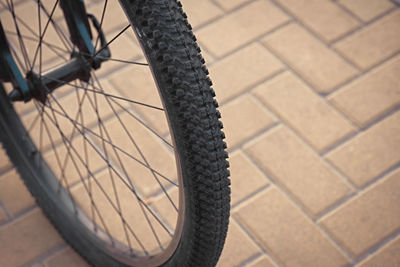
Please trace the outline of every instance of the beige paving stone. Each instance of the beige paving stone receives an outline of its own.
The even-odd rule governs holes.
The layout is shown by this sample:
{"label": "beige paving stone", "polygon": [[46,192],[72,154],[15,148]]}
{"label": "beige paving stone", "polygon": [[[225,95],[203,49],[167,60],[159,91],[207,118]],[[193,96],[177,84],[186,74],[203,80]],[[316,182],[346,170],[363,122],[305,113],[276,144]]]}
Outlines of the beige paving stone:
{"label": "beige paving stone", "polygon": [[400,161],[400,112],[397,112],[349,141],[331,152],[326,156],[329,161],[333,163],[336,167],[348,177],[358,186],[364,185]]}
{"label": "beige paving stone", "polygon": [[323,38],[327,42],[333,41],[341,36],[358,27],[360,23],[354,18],[343,10],[337,5],[331,1],[327,0],[278,0],[278,2],[298,19],[313,31]]}
{"label": "beige paving stone", "polygon": [[0,177],[0,199],[6,207],[8,212],[13,216],[14,216],[27,209],[34,205],[34,200],[25,186],[23,182],[20,177],[14,169],[6,174]]}
{"label": "beige paving stone", "polygon": [[349,10],[356,15],[365,22],[369,21],[382,14],[395,6],[388,0],[339,0],[339,3],[346,7]]}
{"label": "beige paving stone", "polygon": [[211,20],[214,19],[223,14],[222,10],[214,4],[209,0],[202,1],[192,0],[182,0],[181,2],[183,6],[183,10],[187,13],[189,24],[194,28]]}
{"label": "beige paving stone", "polygon": [[247,196],[253,193],[259,189],[269,184],[268,179],[263,174],[249,159],[241,150],[231,154],[229,160],[230,164],[231,180],[231,202],[233,205]]}
{"label": "beige paving stone", "polygon": [[400,266],[400,238],[398,235],[398,237],[391,241],[375,253],[368,257],[359,264],[355,266],[359,267],[363,267],[392,266]]}
{"label": "beige paving stone", "polygon": [[319,92],[324,93],[328,93],[337,86],[354,76],[358,71],[350,65],[338,55],[327,47],[321,42],[297,24],[291,24],[266,37],[263,41],[268,47],[280,56],[284,60]]}
{"label": "beige paving stone", "polygon": [[40,209],[35,209],[22,217],[4,226],[0,230],[0,240],[1,244],[7,244],[7,246],[3,246],[0,250],[0,266],[21,266],[26,264],[50,250],[62,244],[62,239],[39,210]]}
{"label": "beige paving stone", "polygon": [[277,267],[277,265],[270,260],[267,256],[262,256],[254,262],[248,265],[248,267]]}
{"label": "beige paving stone", "polygon": [[332,234],[335,239],[356,257],[360,256],[361,254],[393,233],[400,228],[400,209],[398,204],[400,200],[400,171],[398,169],[387,177],[342,206],[335,210],[326,217],[321,220],[321,224]]}
{"label": "beige paving stone", "polygon": [[210,73],[219,102],[223,104],[226,100],[244,92],[249,87],[261,81],[283,69],[283,64],[273,55],[258,43],[252,43],[252,44],[217,62],[209,68]]}
{"label": "beige paving stone", "polygon": [[400,103],[400,82],[399,78],[400,72],[400,58],[399,56],[377,68],[372,70],[355,81],[329,96],[330,101],[361,127],[365,126],[381,116],[386,112]]}
{"label": "beige paving stone", "polygon": [[258,133],[274,123],[275,119],[264,107],[249,96],[245,95],[228,103],[220,108],[221,113],[224,119],[224,127],[228,146],[234,147],[250,137]]}
{"label": "beige paving stone", "polygon": [[400,11],[397,10],[362,29],[358,32],[338,42],[334,47],[341,53],[359,67],[363,69],[367,69],[389,57],[400,50],[400,36],[398,33],[398,26],[400,23]]}
{"label": "beige paving stone", "polygon": [[220,5],[220,6],[226,10],[230,10],[235,8],[248,2],[250,2],[250,0],[216,0],[214,1]]}
{"label": "beige paving stone", "polygon": [[256,38],[278,26],[288,21],[289,17],[268,1],[259,0],[253,2],[221,19],[198,31],[197,36],[199,40],[210,52],[218,57],[220,57],[230,52],[244,44]]}
{"label": "beige paving stone", "polygon": [[217,265],[218,267],[222,267],[237,266],[241,263],[250,258],[260,253],[260,249],[256,245],[242,229],[238,225],[238,224],[231,220],[229,225],[227,239],[220,259]]}
{"label": "beige paving stone", "polygon": [[309,143],[319,151],[321,151],[330,146],[356,129],[335,109],[328,105],[324,99],[313,92],[309,87],[293,74],[289,72],[286,72],[268,81],[254,89],[253,93],[274,112],[278,115],[306,139]]}
{"label": "beige paving stone", "polygon": [[255,160],[257,164],[267,172],[270,177],[282,185],[302,203],[312,215],[316,215],[349,193],[351,189],[321,158],[305,145],[292,133],[285,126],[279,126],[250,143],[245,147],[245,151]]}
{"label": "beige paving stone", "polygon": [[77,267],[88,267],[89,265],[74,251],[70,248],[69,247],[67,248],[62,250],[51,256],[44,261],[44,263],[45,267],[68,267],[72,266]]}
{"label": "beige paving stone", "polygon": [[[107,40],[111,40],[114,35],[107,35],[111,32],[119,30],[120,31],[129,23],[127,18],[122,8],[119,4],[113,4],[112,5],[110,1],[107,5],[106,10],[103,21],[102,29],[106,35]],[[87,12],[93,14],[96,18],[101,19],[104,7],[104,1],[99,2],[101,3],[86,6],[87,8]]]}
{"label": "beige paving stone", "polygon": [[[343,266],[348,263],[347,259],[319,229],[314,224],[311,220],[307,218],[301,210],[297,207],[277,188],[273,187],[254,198],[234,213],[234,215],[261,244],[275,258],[282,264],[286,266]],[[282,223],[284,219],[285,223]]]}

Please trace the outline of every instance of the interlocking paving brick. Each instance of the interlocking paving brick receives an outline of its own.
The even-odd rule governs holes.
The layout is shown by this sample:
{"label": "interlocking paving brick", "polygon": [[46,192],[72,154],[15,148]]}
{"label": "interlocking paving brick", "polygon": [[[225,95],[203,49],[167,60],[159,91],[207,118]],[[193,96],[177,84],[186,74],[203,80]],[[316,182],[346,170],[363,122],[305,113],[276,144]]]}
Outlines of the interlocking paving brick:
{"label": "interlocking paving brick", "polygon": [[255,192],[260,188],[265,186],[269,184],[269,182],[263,173],[244,155],[240,150],[236,152],[231,154],[229,159],[231,176],[231,202],[233,205],[247,196]]}
{"label": "interlocking paving brick", "polygon": [[400,73],[400,55],[392,60],[377,68],[372,70],[363,76],[329,96],[330,101],[339,109],[341,110],[356,123],[362,127],[381,116],[386,112],[400,103],[400,81],[399,77]]}
{"label": "interlocking paving brick", "polygon": [[187,13],[188,19],[192,27],[196,27],[209,21],[219,16],[223,13],[218,7],[209,0],[198,1],[196,0],[182,0],[181,2],[183,6],[183,10]]}
{"label": "interlocking paving brick", "polygon": [[0,177],[0,201],[2,201],[6,208],[9,213],[14,216],[34,205],[34,200],[25,186],[23,182],[20,177],[14,169],[6,174]]}
{"label": "interlocking paving brick", "polygon": [[277,267],[277,265],[270,260],[270,259],[265,256],[261,257],[254,262],[247,266],[250,267]]}
{"label": "interlocking paving brick", "polygon": [[0,228],[0,240],[1,244],[6,244],[0,250],[0,266],[21,266],[42,255],[51,249],[56,247],[62,244],[62,239],[46,219],[39,209],[36,209],[8,224]]}
{"label": "interlocking paving brick", "polygon": [[327,159],[331,162],[347,176],[358,186],[362,186],[384,172],[389,168],[393,166],[400,161],[400,111],[399,111],[357,136],[346,143],[326,155]]}
{"label": "interlocking paving brick", "polygon": [[[224,126],[226,137],[226,141],[229,146],[233,147],[271,125],[275,122],[275,118],[260,104],[258,103],[248,95],[244,95],[222,106],[220,110],[222,115],[224,118]],[[242,111],[246,109],[246,113]]]}
{"label": "interlocking paving brick", "polygon": [[210,52],[218,57],[220,57],[227,53],[256,38],[278,26],[288,21],[289,17],[268,1],[257,0],[238,10],[198,31],[196,34],[199,40]]}
{"label": "interlocking paving brick", "polygon": [[347,63],[347,62],[300,26],[296,24],[290,24],[266,37],[262,40],[267,46],[282,58],[297,72],[306,80],[314,86],[315,90],[322,93],[328,93],[337,86],[351,78],[357,73],[356,69]]}
{"label": "interlocking paving brick", "polygon": [[359,267],[366,267],[389,266],[400,266],[400,238],[399,236],[393,240],[380,249],[375,253],[371,255],[359,264],[355,266]]}
{"label": "interlocking paving brick", "polygon": [[357,257],[367,250],[381,241],[400,228],[400,208],[398,204],[400,200],[400,171],[399,169],[387,177],[342,206],[338,208],[321,220],[321,224],[330,232],[335,239],[355,256]]}
{"label": "interlocking paving brick", "polygon": [[78,267],[88,267],[89,265],[74,251],[70,248],[67,248],[61,251],[60,251],[46,259],[44,262],[45,267],[69,267],[73,266]]}
{"label": "interlocking paving brick", "polygon": [[226,10],[230,10],[232,9],[248,2],[250,2],[250,0],[228,0],[230,1],[222,0],[213,0],[217,3],[223,8]]}
{"label": "interlocking paving brick", "polygon": [[218,99],[221,104],[228,99],[244,92],[249,87],[282,70],[283,66],[279,60],[258,43],[253,43],[245,48],[214,64],[209,68],[210,74],[212,78]]}
{"label": "interlocking paving brick", "polygon": [[290,72],[286,72],[268,81],[254,89],[254,94],[285,121],[298,132],[314,147],[320,152],[342,138],[355,130],[353,126],[338,112],[333,108],[321,97],[316,94],[304,83]]}
{"label": "interlocking paving brick", "polygon": [[315,153],[308,147],[301,142],[299,138],[292,133],[284,126],[280,126],[248,144],[245,148],[246,152],[255,160],[257,164],[265,170],[270,176],[286,188],[314,215],[319,213],[346,195],[351,191],[350,187]]}
{"label": "interlocking paving brick", "polygon": [[358,32],[342,40],[335,44],[335,48],[356,65],[363,69],[367,69],[389,57],[400,50],[400,36],[398,33],[398,26],[400,23],[400,10],[396,11],[369,25]]}
{"label": "interlocking paving brick", "polygon": [[280,4],[290,11],[293,15],[313,31],[322,37],[325,41],[329,42],[338,38],[359,26],[359,22],[333,2],[328,0],[277,0]]}
{"label": "interlocking paving brick", "polygon": [[311,220],[307,218],[301,210],[297,207],[278,189],[274,187],[267,190],[254,198],[238,210],[234,212],[234,215],[274,258],[278,259],[283,265],[288,266],[342,266],[348,263],[347,259],[331,241],[314,224]]}
{"label": "interlocking paving brick", "polygon": [[361,19],[366,22],[371,20],[387,11],[393,7],[395,5],[388,0],[339,0],[339,2],[349,10],[356,15]]}
{"label": "interlocking paving brick", "polygon": [[217,266],[221,267],[236,266],[248,259],[260,253],[260,249],[256,245],[240,227],[232,219],[229,225],[227,239],[220,259]]}

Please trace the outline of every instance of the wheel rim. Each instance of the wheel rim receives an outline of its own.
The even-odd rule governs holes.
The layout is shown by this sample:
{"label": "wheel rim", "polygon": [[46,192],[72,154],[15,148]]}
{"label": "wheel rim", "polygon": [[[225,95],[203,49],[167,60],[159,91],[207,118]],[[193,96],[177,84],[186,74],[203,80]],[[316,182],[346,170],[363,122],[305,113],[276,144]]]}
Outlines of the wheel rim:
{"label": "wheel rim", "polygon": [[[149,109],[165,112],[165,106],[161,96],[161,107],[150,103],[145,103],[129,97],[120,90],[124,83],[115,78],[107,81],[108,87],[103,85],[101,67],[99,72],[92,72],[89,83],[76,82],[65,85],[66,89],[58,91],[49,95],[49,101],[44,104],[34,101],[26,105],[16,104],[15,107],[32,138],[40,155],[46,160],[53,174],[46,176],[49,180],[58,177],[57,182],[50,181],[56,191],[75,215],[102,244],[106,251],[115,258],[125,263],[135,266],[158,266],[170,258],[178,245],[183,228],[185,205],[180,161],[173,134],[166,135],[162,127],[153,123],[158,120],[160,115],[146,115],[142,110]],[[57,0],[49,4],[32,1],[37,11],[36,32],[32,23],[26,22],[18,14],[19,9],[23,10],[27,4],[20,1],[2,0],[0,5],[3,25],[3,16],[14,12],[17,16],[12,16],[5,30],[11,44],[13,54],[20,68],[26,72],[33,69],[40,74],[50,65],[58,65],[60,59],[68,61],[68,55],[74,47],[69,41],[61,17],[56,18],[60,11]],[[164,170],[169,170],[173,164],[175,171],[175,178],[171,178],[155,167],[147,156],[149,152],[141,147],[135,139],[130,128],[152,137],[143,141],[158,139],[159,151],[150,151],[154,154],[158,152],[175,158]],[[146,58],[141,55],[139,63],[134,57],[126,59],[119,57],[110,59],[116,65],[110,68],[110,72],[130,73],[133,67],[148,67],[148,74],[152,75],[151,67],[144,64]],[[101,25],[107,25],[107,10],[111,9],[110,4],[106,1],[87,5],[88,13],[92,13],[99,18]],[[147,177],[153,177],[153,185],[143,184],[133,180],[128,163],[147,170]],[[126,35],[128,27],[126,18],[124,30],[106,29],[109,40],[114,40],[114,48],[119,46],[116,36],[130,40]],[[118,144],[116,130],[110,132],[107,127],[118,125],[121,132],[125,132],[125,140],[130,140],[131,148]],[[147,224],[147,233],[137,233],[137,225],[130,226],[128,222],[137,222],[138,213]],[[106,166],[95,166],[90,158],[97,154]],[[67,105],[72,98],[79,104],[77,110]],[[102,104],[108,104],[112,112],[100,111]],[[85,103],[97,117],[90,117],[84,107]],[[172,132],[166,111],[164,125]],[[26,42],[35,43],[33,52],[29,52]],[[152,237],[152,244],[140,238],[139,235]],[[126,197],[129,192],[133,198],[129,201],[121,201],[120,197]],[[119,215],[118,219],[102,218],[102,211],[111,217]],[[79,179],[70,179],[73,167]],[[115,84],[120,93],[107,90],[112,88]],[[176,209],[175,219],[170,218],[171,212]],[[128,126],[123,121],[128,121],[137,127]],[[58,138],[52,135],[52,129],[59,134]],[[83,192],[91,199],[82,199]],[[155,90],[159,90],[153,75]],[[122,67],[117,64],[125,64],[130,66]],[[165,231],[163,236],[156,231]],[[58,42],[47,39],[47,35]],[[65,126],[65,122],[70,122],[71,126]],[[98,46],[98,37],[94,43]],[[129,203],[130,207],[126,207],[124,203]],[[166,232],[170,239],[165,239]]]}

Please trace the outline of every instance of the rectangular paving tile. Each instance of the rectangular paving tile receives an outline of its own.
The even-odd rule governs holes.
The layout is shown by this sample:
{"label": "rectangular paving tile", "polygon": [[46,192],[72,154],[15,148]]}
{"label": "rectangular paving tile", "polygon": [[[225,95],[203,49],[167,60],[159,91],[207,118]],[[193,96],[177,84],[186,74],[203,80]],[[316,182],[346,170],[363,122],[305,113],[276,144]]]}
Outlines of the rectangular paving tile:
{"label": "rectangular paving tile", "polygon": [[219,267],[238,266],[239,264],[260,253],[260,250],[257,246],[241,228],[238,224],[231,219],[228,230],[227,239],[219,261],[217,265]]}
{"label": "rectangular paving tile", "polygon": [[316,266],[344,266],[348,261],[335,245],[315,226],[313,222],[304,215],[299,208],[294,205],[279,189],[273,187],[260,194],[234,212],[234,215],[239,221],[261,244],[266,250],[284,266],[307,266],[311,267]]}
{"label": "rectangular paving tile", "polygon": [[398,33],[398,29],[400,22],[400,10],[397,10],[362,29],[362,30],[338,42],[334,47],[346,57],[362,69],[367,69],[389,57],[400,50],[400,36]]}
{"label": "rectangular paving tile", "polygon": [[196,34],[201,44],[203,44],[210,52],[218,57],[230,52],[244,44],[256,38],[278,26],[288,21],[290,18],[279,9],[268,1],[258,0],[245,6],[223,18],[198,31]]}
{"label": "rectangular paving tile", "polygon": [[393,240],[380,249],[375,253],[370,256],[361,262],[361,263],[355,266],[359,267],[364,267],[387,266],[400,266],[400,236],[399,236]]}
{"label": "rectangular paving tile", "polygon": [[400,56],[397,57],[362,76],[358,79],[329,96],[330,101],[339,109],[360,126],[363,127],[384,114],[386,112],[400,103]]}
{"label": "rectangular paving tile", "polygon": [[244,150],[255,160],[257,164],[267,172],[271,179],[275,179],[278,183],[282,185],[301,202],[312,215],[316,215],[343,197],[351,191],[350,187],[314,152],[284,126],[279,126],[257,139],[248,144]]}
{"label": "rectangular paving tile", "polygon": [[249,159],[241,150],[231,154],[229,159],[231,176],[231,204],[233,205],[247,196],[253,193],[259,189],[269,184],[268,180],[265,176]]}
{"label": "rectangular paving tile", "polygon": [[316,91],[323,93],[328,93],[337,86],[345,82],[356,74],[357,70],[334,52],[300,26],[296,24],[290,24],[266,37],[262,40],[267,46],[284,60],[298,73],[313,86]]}
{"label": "rectangular paving tile", "polygon": [[187,13],[189,21],[192,27],[196,27],[209,21],[223,14],[222,10],[209,0],[197,1],[199,0],[182,0],[181,2],[183,6],[183,10]]}
{"label": "rectangular paving tile", "polygon": [[321,97],[315,93],[302,81],[290,72],[286,72],[268,81],[254,89],[253,93],[273,111],[305,138],[309,143],[319,151],[321,151],[330,146],[342,138],[355,130],[351,123],[332,107]]}
{"label": "rectangular paving tile", "polygon": [[212,65],[209,69],[210,73],[219,102],[222,103],[231,98],[243,92],[251,86],[261,81],[283,69],[283,64],[273,55],[261,45],[257,43],[253,43],[245,48],[240,50],[235,53]]}
{"label": "rectangular paving tile", "polygon": [[276,120],[261,104],[256,102],[251,96],[244,95],[222,106],[220,110],[223,117],[224,129],[228,146],[233,147],[254,135],[258,133],[262,130],[273,124]]}
{"label": "rectangular paving tile", "polygon": [[25,186],[19,175],[15,170],[13,170],[0,177],[0,200],[5,206],[7,210],[12,216],[16,215],[25,210],[33,206],[35,202],[33,198]]}
{"label": "rectangular paving tile", "polygon": [[396,231],[400,228],[400,206],[397,204],[400,203],[400,170],[398,169],[386,178],[337,209],[321,220],[321,224],[332,234],[335,239],[356,257],[357,257]]}
{"label": "rectangular paving tile", "polygon": [[89,265],[74,251],[71,248],[67,248],[60,251],[46,259],[44,263],[45,267],[69,267],[73,266],[80,267],[89,267]]}
{"label": "rectangular paving tile", "polygon": [[251,267],[277,267],[277,265],[270,260],[267,256],[262,256],[254,262],[246,266]]}
{"label": "rectangular paving tile", "polygon": [[384,172],[388,169],[396,164],[400,161],[400,112],[399,111],[377,124],[367,130],[331,152],[327,154],[326,158],[330,161],[358,186],[362,186]]}
{"label": "rectangular paving tile", "polygon": [[4,244],[0,250],[0,266],[21,266],[27,264],[32,260],[44,254],[51,249],[61,245],[63,242],[61,238],[44,216],[39,209],[35,209],[35,210],[0,228],[0,243]]}
{"label": "rectangular paving tile", "polygon": [[327,42],[334,40],[354,29],[358,27],[360,23],[350,15],[333,2],[328,0],[277,0],[279,3],[309,28],[320,36]]}
{"label": "rectangular paving tile", "polygon": [[251,1],[252,0],[228,0],[230,1],[224,0],[213,0],[217,3],[223,8],[226,10],[230,10],[234,8],[244,4]]}
{"label": "rectangular paving tile", "polygon": [[344,6],[354,14],[365,22],[369,21],[382,14],[388,10],[394,7],[393,3],[389,0],[339,0],[338,2]]}

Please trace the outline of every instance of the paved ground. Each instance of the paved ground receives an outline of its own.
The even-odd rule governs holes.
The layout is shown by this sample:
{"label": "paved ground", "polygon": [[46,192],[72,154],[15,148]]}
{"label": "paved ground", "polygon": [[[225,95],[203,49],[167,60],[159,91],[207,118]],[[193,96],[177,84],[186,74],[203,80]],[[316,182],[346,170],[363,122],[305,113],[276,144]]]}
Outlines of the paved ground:
{"label": "paved ground", "polygon": [[[227,242],[219,266],[357,266],[400,266],[400,17],[400,9],[391,2],[384,0],[201,0],[182,0],[204,52],[221,106],[229,146],[232,178],[232,216]],[[4,266],[26,265],[31,266],[86,266],[83,262],[63,241],[43,216],[13,170],[4,153],[0,151],[0,251]]]}

